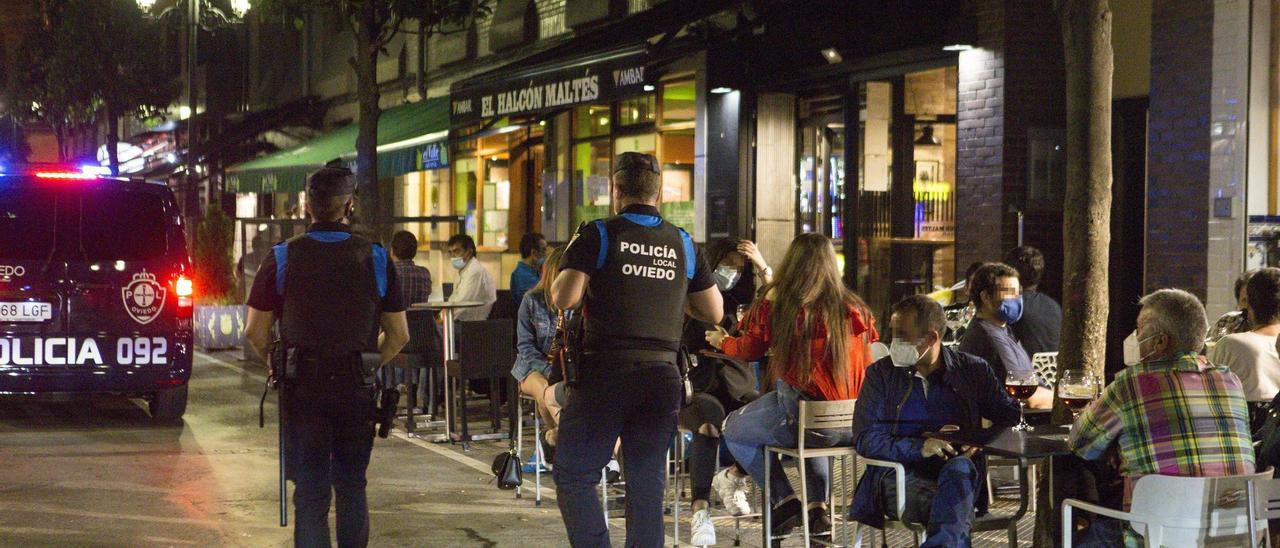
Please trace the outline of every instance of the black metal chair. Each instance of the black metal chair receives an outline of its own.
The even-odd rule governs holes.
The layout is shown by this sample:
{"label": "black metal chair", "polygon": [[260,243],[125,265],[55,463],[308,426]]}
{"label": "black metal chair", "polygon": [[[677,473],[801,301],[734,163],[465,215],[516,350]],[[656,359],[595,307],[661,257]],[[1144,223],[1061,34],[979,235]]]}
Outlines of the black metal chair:
{"label": "black metal chair", "polygon": [[[465,448],[471,439],[502,439],[510,434],[499,433],[501,426],[500,404],[502,393],[499,387],[499,380],[510,374],[511,366],[515,358],[513,321],[505,319],[458,322],[455,330],[457,359],[448,361],[446,374],[455,384],[454,396],[458,401],[456,416],[461,416],[461,433]],[[467,414],[467,384],[473,380],[487,380],[489,384],[490,413],[494,433],[481,436],[470,436]]]}
{"label": "black metal chair", "polygon": [[410,335],[410,341],[401,351],[402,359],[392,362],[394,368],[408,371],[414,374],[407,375],[406,382],[408,393],[406,425],[406,432],[413,433],[416,427],[415,410],[418,406],[418,385],[425,380],[427,387],[426,393],[428,402],[424,412],[434,416],[437,405],[437,388],[435,380],[442,362],[443,345],[440,334],[436,327],[436,319],[438,312],[434,310],[408,310],[407,319]]}

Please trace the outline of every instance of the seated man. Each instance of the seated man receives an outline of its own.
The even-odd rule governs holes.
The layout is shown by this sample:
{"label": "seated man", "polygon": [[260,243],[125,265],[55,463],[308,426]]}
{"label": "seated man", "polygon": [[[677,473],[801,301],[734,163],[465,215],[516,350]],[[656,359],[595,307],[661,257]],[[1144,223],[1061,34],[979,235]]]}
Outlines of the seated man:
{"label": "seated man", "polygon": [[[1195,296],[1179,289],[1162,289],[1141,299],[1136,331],[1125,342],[1125,362],[1130,366],[1120,372],[1098,400],[1089,405],[1077,418],[1068,441],[1077,455],[1088,460],[1102,459],[1113,446],[1118,446],[1119,470],[1128,485],[1144,474],[1206,477],[1254,473],[1255,461],[1248,424],[1246,400],[1239,378],[1227,368],[1213,365],[1199,354],[1209,327],[1204,308]],[[1120,543],[1121,525],[1114,520],[1096,520],[1086,539],[1108,544]],[[1125,530],[1126,544],[1132,544],[1136,534]]]}
{"label": "seated man", "polygon": [[902,516],[895,515],[896,486],[893,470],[881,467],[868,468],[857,486],[850,518],[874,527],[882,527],[885,516],[927,526],[926,546],[968,546],[973,509],[985,511],[987,501],[982,487],[985,461],[972,450],[954,447],[942,441],[922,438],[920,434],[953,424],[964,430],[979,429],[984,418],[999,426],[1011,426],[1019,421],[1019,408],[983,359],[941,346],[945,324],[941,306],[924,295],[912,295],[894,305],[890,321],[893,337],[889,356],[869,365],[856,409],[853,426],[854,444],[860,456],[903,463],[906,471],[906,505]]}
{"label": "seated man", "polygon": [[[970,279],[969,296],[976,309],[976,314],[962,337],[958,350],[982,358],[992,369],[998,381],[1004,383],[1009,373],[1028,375],[1034,372],[1030,357],[1014,335],[1010,326],[1023,317],[1023,299],[1018,270],[1001,263],[987,263],[978,269]],[[1053,401],[1053,392],[1041,385],[1027,401],[1027,407],[1039,409],[1051,408]]]}

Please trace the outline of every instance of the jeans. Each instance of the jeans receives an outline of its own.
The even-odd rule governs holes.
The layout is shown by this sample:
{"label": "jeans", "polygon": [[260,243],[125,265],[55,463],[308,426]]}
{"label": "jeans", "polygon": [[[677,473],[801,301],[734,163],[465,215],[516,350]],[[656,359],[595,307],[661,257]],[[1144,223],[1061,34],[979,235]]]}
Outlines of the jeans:
{"label": "jeans", "polygon": [[626,547],[660,548],[664,542],[663,501],[666,484],[666,453],[675,433],[682,388],[679,372],[673,364],[665,362],[640,362],[616,373],[599,373],[603,371],[619,371],[610,364],[584,364],[584,371],[595,373],[585,377],[571,390],[559,424],[556,460],[553,475],[556,484],[558,503],[571,545],[575,547],[610,547],[608,531],[597,491],[604,467],[610,460],[616,441],[620,436],[623,468],[626,481]]}
{"label": "jeans", "polygon": [[[793,448],[798,446],[797,430],[799,390],[782,381],[778,381],[777,388],[727,416],[723,434],[725,443],[737,461],[757,483],[763,486],[765,467],[763,449],[766,445]],[[805,459],[808,502],[823,502],[827,501],[830,470],[830,458]],[[851,428],[807,432],[806,447],[829,447],[849,444],[851,440]],[[778,460],[774,459],[769,463],[771,503],[776,504],[795,493]]]}
{"label": "jeans", "polygon": [[970,531],[975,509],[975,498],[979,483],[978,469],[970,457],[956,456],[946,461],[935,481],[906,469],[905,485],[906,489],[905,505],[902,516],[896,516],[896,482],[893,472],[882,477],[881,490],[889,516],[909,523],[922,523],[926,525],[927,539],[923,546],[971,546]]}
{"label": "jeans", "polygon": [[285,388],[285,416],[290,444],[286,465],[295,483],[293,500],[295,509],[294,538],[297,547],[330,547],[330,533],[327,519],[331,500],[336,491],[336,526],[338,547],[362,547],[368,545],[369,521],[366,494],[366,472],[370,459],[374,434],[373,416],[374,388],[361,387],[344,371],[319,381]]}

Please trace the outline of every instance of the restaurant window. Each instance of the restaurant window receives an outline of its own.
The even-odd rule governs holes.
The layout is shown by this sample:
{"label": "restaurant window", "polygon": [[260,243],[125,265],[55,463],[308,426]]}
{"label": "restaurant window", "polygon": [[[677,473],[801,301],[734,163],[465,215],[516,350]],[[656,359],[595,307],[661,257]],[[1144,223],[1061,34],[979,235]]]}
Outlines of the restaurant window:
{"label": "restaurant window", "polygon": [[656,106],[656,99],[654,94],[646,94],[641,96],[620,101],[618,108],[618,127],[629,127],[654,123],[657,117]]}
{"label": "restaurant window", "polygon": [[[855,83],[859,126],[849,134],[855,146],[857,194],[856,229],[858,240],[855,247],[846,244],[845,249],[857,249],[857,291],[866,297],[876,315],[887,319],[890,304],[909,295],[930,292],[953,285],[955,272],[956,66],[908,73],[895,78]],[[821,157],[821,138],[816,134],[804,137],[813,142],[800,145],[815,157]],[[811,214],[816,223],[821,221],[821,207]],[[844,146],[839,140],[832,139],[831,147]],[[813,180],[821,180],[815,163]],[[844,228],[836,225],[823,230]]]}
{"label": "restaurant window", "polygon": [[662,103],[660,123],[664,125],[692,122],[696,121],[696,84],[694,80],[688,80],[663,83],[661,91]]}
{"label": "restaurant window", "polygon": [[844,95],[828,92],[812,94],[799,101],[800,133],[797,140],[800,150],[797,180],[797,228],[799,232],[819,232],[838,241],[843,239],[844,165]]}
{"label": "restaurant window", "polygon": [[612,157],[609,140],[601,139],[574,144],[574,181],[575,185],[573,227],[583,222],[605,217],[610,214],[610,169]]}
{"label": "restaurant window", "polygon": [[611,110],[609,105],[590,105],[575,107],[575,128],[574,137],[580,139],[609,136],[611,127]]}
{"label": "restaurant window", "polygon": [[[454,163],[454,211],[465,212],[466,233],[474,235],[478,247],[505,250],[508,246],[508,230],[511,205],[511,181],[509,169],[509,151],[508,134],[513,132],[498,131],[498,133],[469,140],[459,146]],[[495,125],[500,128],[508,125],[504,121]]]}

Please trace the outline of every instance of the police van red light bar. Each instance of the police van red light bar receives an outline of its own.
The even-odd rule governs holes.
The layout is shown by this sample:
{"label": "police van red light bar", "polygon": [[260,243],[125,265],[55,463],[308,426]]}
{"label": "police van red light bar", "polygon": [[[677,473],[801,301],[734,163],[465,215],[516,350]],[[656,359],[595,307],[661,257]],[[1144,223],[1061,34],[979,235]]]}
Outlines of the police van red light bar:
{"label": "police van red light bar", "polygon": [[93,180],[98,178],[98,175],[81,172],[61,171],[38,171],[34,173],[35,177],[41,179],[66,180]]}

